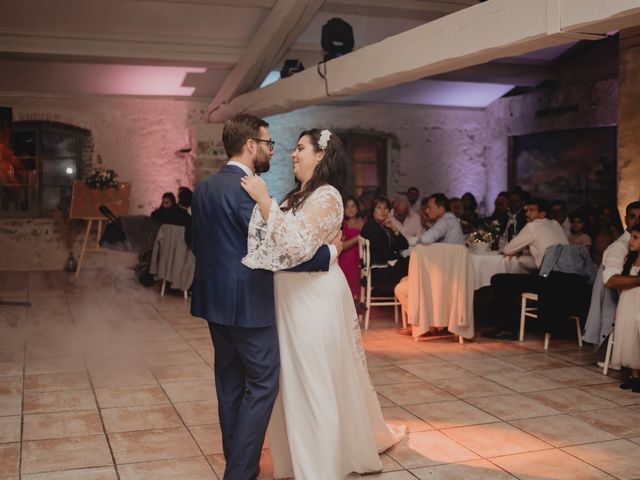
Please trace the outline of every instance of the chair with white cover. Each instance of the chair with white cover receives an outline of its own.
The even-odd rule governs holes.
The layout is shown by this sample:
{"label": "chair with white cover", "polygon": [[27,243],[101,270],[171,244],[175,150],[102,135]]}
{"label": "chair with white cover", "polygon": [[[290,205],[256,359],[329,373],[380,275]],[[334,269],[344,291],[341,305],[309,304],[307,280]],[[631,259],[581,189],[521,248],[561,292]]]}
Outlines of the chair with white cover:
{"label": "chair with white cover", "polygon": [[612,329],[608,339],[605,357],[603,364],[603,375],[607,375],[609,369],[613,351],[613,345],[615,341],[614,336],[614,331]]}
{"label": "chair with white cover", "polygon": [[366,307],[366,311],[364,314],[364,328],[366,331],[369,327],[370,312],[372,306],[394,306],[394,320],[397,325],[399,316],[398,311],[400,303],[395,296],[372,296],[372,269],[379,268],[386,268],[386,266],[381,266],[371,265],[370,244],[369,240],[359,236],[358,241],[361,269],[361,301]]}
{"label": "chair with white cover", "polygon": [[408,323],[412,325],[412,335],[416,338],[428,332],[432,327],[445,328],[451,333],[458,336],[459,341],[463,344],[463,338],[472,339],[474,335],[474,318],[473,303],[475,275],[468,250],[465,246],[440,243],[429,245],[419,245],[412,251],[409,264],[408,285],[408,304],[407,309]]}
{"label": "chair with white cover", "polygon": [[154,275],[154,278],[162,280],[161,296],[164,296],[166,283],[170,282],[172,288],[183,290],[184,298],[188,298],[187,292],[193,281],[195,270],[195,257],[186,243],[184,237],[186,227],[173,225],[163,224],[158,231],[154,245],[150,265],[149,272]]}
{"label": "chair with white cover", "polygon": [[[521,308],[520,317],[519,340],[521,343],[524,339],[526,317],[538,319],[538,306],[530,304],[529,302],[539,302],[539,297],[537,293],[529,292],[523,292],[521,295]],[[581,349],[583,345],[580,318],[578,315],[572,315],[567,318],[575,321],[576,325],[578,344]],[[549,332],[545,332],[544,343],[544,350],[548,350],[549,343],[551,335]]]}

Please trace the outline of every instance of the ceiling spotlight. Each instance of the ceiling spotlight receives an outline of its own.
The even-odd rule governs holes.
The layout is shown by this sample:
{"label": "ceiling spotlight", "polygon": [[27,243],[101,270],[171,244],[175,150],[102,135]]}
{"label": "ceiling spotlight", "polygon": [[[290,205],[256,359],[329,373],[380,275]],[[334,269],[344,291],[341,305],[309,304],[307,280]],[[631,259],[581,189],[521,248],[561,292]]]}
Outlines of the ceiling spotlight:
{"label": "ceiling spotlight", "polygon": [[354,41],[353,30],[350,24],[340,18],[335,17],[329,20],[322,28],[321,43],[324,53],[324,61],[339,57],[352,51],[354,46]]}
{"label": "ceiling spotlight", "polygon": [[288,59],[284,61],[280,74],[281,78],[285,78],[290,76],[295,73],[297,73],[304,70],[304,65],[297,59]]}

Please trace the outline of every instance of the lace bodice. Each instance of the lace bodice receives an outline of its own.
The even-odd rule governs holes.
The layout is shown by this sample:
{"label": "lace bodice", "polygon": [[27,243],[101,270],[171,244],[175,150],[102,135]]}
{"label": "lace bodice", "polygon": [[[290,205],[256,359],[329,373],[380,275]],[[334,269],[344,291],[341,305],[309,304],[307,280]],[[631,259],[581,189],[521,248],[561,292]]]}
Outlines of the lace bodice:
{"label": "lace bodice", "polygon": [[291,210],[285,212],[281,211],[276,201],[272,199],[268,221],[264,221],[259,206],[255,206],[249,225],[248,238],[248,253],[241,262],[250,268],[276,271],[289,269],[312,258],[321,245],[330,242],[339,230],[343,219],[343,206],[340,194],[333,186],[325,185],[315,190],[295,213]]}

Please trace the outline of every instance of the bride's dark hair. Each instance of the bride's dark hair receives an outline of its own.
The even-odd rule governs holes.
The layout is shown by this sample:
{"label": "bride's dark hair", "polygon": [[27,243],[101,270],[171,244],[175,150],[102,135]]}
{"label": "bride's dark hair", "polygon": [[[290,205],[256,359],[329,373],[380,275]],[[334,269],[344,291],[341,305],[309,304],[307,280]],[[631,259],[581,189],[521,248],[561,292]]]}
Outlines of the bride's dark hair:
{"label": "bride's dark hair", "polygon": [[[327,143],[323,158],[315,167],[312,176],[303,189],[298,181],[296,187],[285,196],[282,209],[284,211],[292,210],[294,213],[304,202],[318,187],[329,184],[341,192],[346,172],[346,155],[344,147],[340,140],[336,135],[332,133]],[[313,149],[316,153],[321,151],[319,144],[321,129],[304,130],[298,137],[298,141],[305,136],[308,136]]]}

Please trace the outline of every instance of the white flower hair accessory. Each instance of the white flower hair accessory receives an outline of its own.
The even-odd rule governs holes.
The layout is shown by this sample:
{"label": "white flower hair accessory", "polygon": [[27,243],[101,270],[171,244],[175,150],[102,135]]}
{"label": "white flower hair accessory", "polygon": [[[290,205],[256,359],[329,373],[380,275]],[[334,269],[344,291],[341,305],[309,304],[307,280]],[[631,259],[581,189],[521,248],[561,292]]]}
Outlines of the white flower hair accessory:
{"label": "white flower hair accessory", "polygon": [[318,143],[318,145],[322,151],[326,150],[329,141],[331,136],[331,132],[329,130],[325,129],[321,131],[320,136]]}

